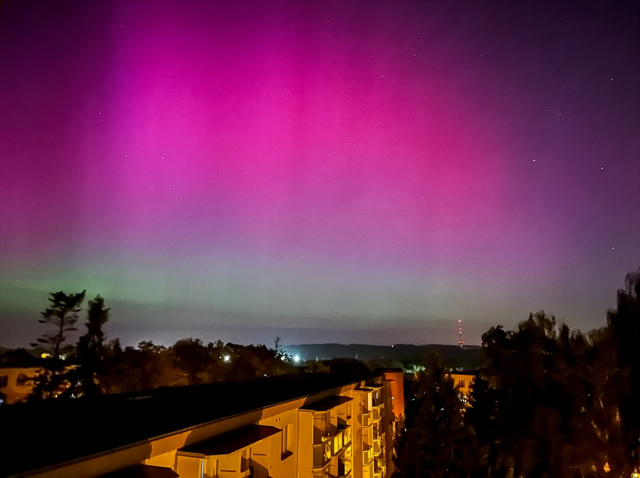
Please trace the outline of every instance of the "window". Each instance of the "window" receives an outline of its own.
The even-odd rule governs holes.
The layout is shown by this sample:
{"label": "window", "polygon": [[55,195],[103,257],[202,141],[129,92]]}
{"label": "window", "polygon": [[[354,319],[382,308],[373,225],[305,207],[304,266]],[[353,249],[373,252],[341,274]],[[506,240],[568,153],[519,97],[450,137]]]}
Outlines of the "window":
{"label": "window", "polygon": [[2,375],[4,376],[0,376],[0,388],[6,388],[8,385],[8,376],[6,375]]}

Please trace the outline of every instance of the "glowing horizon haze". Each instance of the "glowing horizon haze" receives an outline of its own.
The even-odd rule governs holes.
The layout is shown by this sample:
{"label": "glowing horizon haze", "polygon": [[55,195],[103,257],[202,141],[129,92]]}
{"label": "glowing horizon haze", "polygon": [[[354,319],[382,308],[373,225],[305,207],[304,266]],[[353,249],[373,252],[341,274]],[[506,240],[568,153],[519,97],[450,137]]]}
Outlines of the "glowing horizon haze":
{"label": "glowing horizon haze", "polygon": [[511,327],[540,308],[581,331],[602,326],[626,273],[640,266],[640,34],[636,29],[639,8],[625,4],[545,2],[531,5],[430,2],[148,1],[22,3],[5,0],[0,11],[0,264],[0,346],[23,346],[43,332],[36,321],[52,291],[100,293],[113,312],[106,333],[129,344],[144,340],[168,343],[186,337],[271,345],[276,334],[286,343],[457,343],[457,319],[464,321],[466,343],[479,344],[481,334],[496,323]]}

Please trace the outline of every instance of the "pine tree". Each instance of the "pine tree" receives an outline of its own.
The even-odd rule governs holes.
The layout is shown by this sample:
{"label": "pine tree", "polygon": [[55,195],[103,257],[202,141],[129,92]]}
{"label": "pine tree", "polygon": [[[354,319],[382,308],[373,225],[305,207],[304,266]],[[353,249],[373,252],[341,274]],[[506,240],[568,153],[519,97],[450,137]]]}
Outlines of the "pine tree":
{"label": "pine tree", "polygon": [[56,333],[44,334],[31,346],[44,346],[50,355],[45,365],[46,373],[36,378],[33,393],[29,396],[30,401],[45,398],[53,398],[70,385],[64,366],[60,358],[63,346],[67,338],[66,333],[76,331],[75,325],[78,319],[81,305],[84,300],[86,291],[68,295],[61,291],[56,293],[51,293],[49,298],[50,306],[41,312],[42,317],[39,322],[45,324],[53,325]]}
{"label": "pine tree", "polygon": [[81,305],[84,300],[86,291],[80,293],[68,295],[61,291],[56,293],[51,293],[49,299],[51,306],[41,313],[43,319],[38,319],[40,323],[53,325],[56,329],[55,333],[51,334],[44,334],[37,339],[37,343],[32,343],[31,346],[44,346],[50,354],[52,359],[56,362],[60,357],[61,347],[67,338],[64,333],[78,330],[75,326],[78,319]]}

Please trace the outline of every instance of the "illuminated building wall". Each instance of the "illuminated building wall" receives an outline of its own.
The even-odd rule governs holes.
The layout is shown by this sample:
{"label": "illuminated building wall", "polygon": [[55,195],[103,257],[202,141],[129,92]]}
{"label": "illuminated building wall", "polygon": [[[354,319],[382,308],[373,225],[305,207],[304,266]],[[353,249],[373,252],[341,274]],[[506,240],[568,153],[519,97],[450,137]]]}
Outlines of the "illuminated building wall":
{"label": "illuminated building wall", "polygon": [[33,379],[45,372],[42,367],[8,367],[6,368],[0,368],[0,392],[5,395],[5,403],[10,404],[25,400],[28,395],[33,391]]}
{"label": "illuminated building wall", "polygon": [[[402,373],[398,371],[387,371],[367,381],[358,381],[320,392],[237,414],[117,449],[32,473],[28,476],[53,478],[98,477],[120,478],[142,476],[196,478],[347,478],[385,478],[392,474],[391,455],[396,419],[404,416],[403,401]],[[157,420],[170,419],[171,410],[166,417],[159,416]]]}
{"label": "illuminated building wall", "polygon": [[467,404],[472,391],[473,383],[475,379],[475,375],[461,374],[450,374],[450,376],[454,382],[454,386],[459,387],[459,392],[462,400]]}

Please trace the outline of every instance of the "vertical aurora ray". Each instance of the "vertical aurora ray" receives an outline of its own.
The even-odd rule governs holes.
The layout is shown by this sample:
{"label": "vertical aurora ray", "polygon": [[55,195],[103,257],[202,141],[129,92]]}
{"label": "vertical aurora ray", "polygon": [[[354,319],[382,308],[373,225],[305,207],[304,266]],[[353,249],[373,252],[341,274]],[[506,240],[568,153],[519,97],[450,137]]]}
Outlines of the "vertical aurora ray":
{"label": "vertical aurora ray", "polygon": [[[459,106],[468,102],[455,87],[445,92],[439,83],[438,60],[427,57],[414,60],[419,66],[405,64],[413,59],[409,39],[389,47],[387,36],[401,35],[400,28],[391,28],[383,35],[355,27],[346,38],[335,35],[363,12],[351,11],[333,21],[324,19],[323,7],[302,6],[247,13],[261,7],[254,4],[211,5],[185,10],[170,2],[130,33],[117,68],[123,116],[117,142],[127,146],[121,188],[141,213],[124,219],[123,228],[148,227],[148,233],[164,236],[163,228],[188,230],[189,240],[205,244],[222,242],[238,253],[264,253],[278,257],[298,254],[337,261],[389,259],[393,262],[450,259],[471,245],[474,252],[491,246],[492,229],[500,227],[506,166],[499,158],[500,144],[474,121],[473,112]],[[179,238],[173,233],[165,238],[170,242]],[[384,9],[369,15],[385,15]]]}

